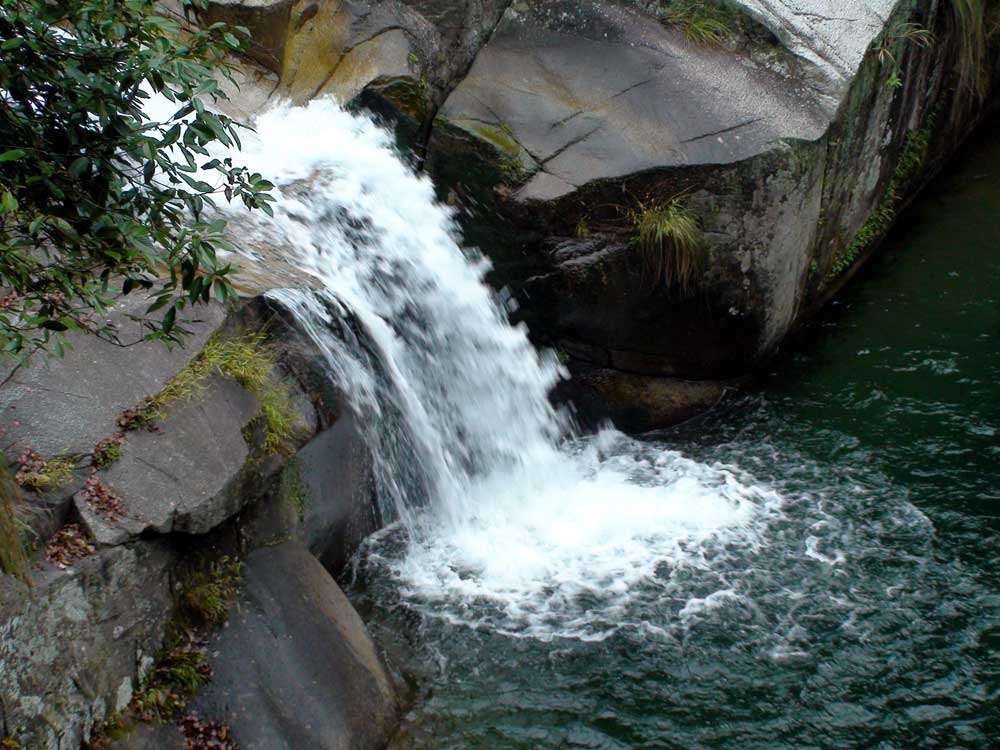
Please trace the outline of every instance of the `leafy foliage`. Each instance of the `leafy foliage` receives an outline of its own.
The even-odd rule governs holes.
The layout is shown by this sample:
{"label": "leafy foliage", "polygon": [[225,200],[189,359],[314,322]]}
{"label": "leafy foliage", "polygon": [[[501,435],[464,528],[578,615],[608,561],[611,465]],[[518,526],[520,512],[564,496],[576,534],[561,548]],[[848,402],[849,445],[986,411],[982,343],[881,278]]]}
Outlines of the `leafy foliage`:
{"label": "leafy foliage", "polygon": [[[0,0],[0,350],[22,358],[41,348],[62,354],[62,332],[82,329],[122,345],[117,330],[100,315],[121,295],[141,287],[155,296],[147,311],[132,317],[142,325],[144,338],[177,342],[187,333],[177,321],[178,312],[213,295],[223,301],[233,294],[227,278],[232,268],[218,254],[231,248],[223,237],[224,221],[210,220],[209,211],[221,197],[270,212],[270,182],[227,159],[211,158],[210,145],[239,148],[239,124],[206,106],[226,97],[213,73],[232,77],[225,55],[245,47],[248,30],[217,23],[200,30],[182,29],[177,22],[158,13],[152,0]],[[152,95],[162,96],[172,114],[153,121],[143,108]],[[186,12],[206,0],[181,0]]]}

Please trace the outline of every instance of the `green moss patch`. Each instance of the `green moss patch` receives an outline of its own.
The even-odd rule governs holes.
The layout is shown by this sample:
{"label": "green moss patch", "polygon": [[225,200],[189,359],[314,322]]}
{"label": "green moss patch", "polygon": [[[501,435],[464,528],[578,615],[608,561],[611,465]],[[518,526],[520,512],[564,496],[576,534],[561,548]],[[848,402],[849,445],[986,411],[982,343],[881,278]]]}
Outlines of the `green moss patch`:
{"label": "green moss patch", "polygon": [[835,278],[851,267],[858,258],[875,242],[883,238],[890,228],[905,197],[905,190],[923,168],[927,155],[931,132],[931,126],[914,131],[908,135],[895,170],[878,205],[858,232],[848,247],[836,255],[828,275],[829,279]]}
{"label": "green moss patch", "polygon": [[293,437],[297,416],[289,387],[275,377],[276,361],[274,354],[266,344],[264,333],[254,333],[235,338],[226,338],[216,335],[209,339],[204,348],[187,366],[177,373],[161,392],[122,414],[118,420],[119,427],[126,431],[146,426],[155,420],[165,418],[171,404],[196,398],[202,396],[211,375],[218,375],[235,380],[258,399],[261,405],[260,418],[265,424],[264,449],[269,453],[282,451]]}

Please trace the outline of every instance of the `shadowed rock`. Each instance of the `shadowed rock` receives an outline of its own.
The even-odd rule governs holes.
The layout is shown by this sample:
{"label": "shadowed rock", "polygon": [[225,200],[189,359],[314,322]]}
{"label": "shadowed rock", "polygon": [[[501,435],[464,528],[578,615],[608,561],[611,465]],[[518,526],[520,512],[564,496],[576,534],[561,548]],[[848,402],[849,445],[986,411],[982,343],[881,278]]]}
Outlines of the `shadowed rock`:
{"label": "shadowed rock", "polygon": [[213,681],[196,699],[195,707],[199,714],[229,723],[242,750],[343,750],[364,750],[384,747],[395,724],[396,708],[395,694],[361,619],[328,573],[302,545],[291,542],[254,552],[246,561],[242,597],[228,624],[209,646],[215,655]]}

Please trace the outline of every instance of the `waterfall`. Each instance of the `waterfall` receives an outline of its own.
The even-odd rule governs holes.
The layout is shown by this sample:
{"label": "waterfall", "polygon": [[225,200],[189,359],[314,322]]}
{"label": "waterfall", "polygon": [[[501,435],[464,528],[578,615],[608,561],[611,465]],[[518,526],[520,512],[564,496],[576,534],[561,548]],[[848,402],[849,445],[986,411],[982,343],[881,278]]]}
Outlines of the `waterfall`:
{"label": "waterfall", "polygon": [[[373,541],[369,552],[417,606],[434,614],[543,638],[556,634],[601,638],[614,611],[621,616],[629,600],[667,567],[695,565],[733,534],[752,535],[756,515],[776,499],[727,467],[708,467],[609,430],[592,437],[576,436],[569,418],[552,407],[547,394],[563,373],[555,356],[534,350],[523,327],[510,325],[504,305],[482,280],[488,265],[477,251],[461,246],[453,210],[436,203],[431,182],[415,174],[395,151],[392,136],[369,119],[343,111],[332,101],[320,100],[303,107],[282,106],[261,115],[244,146],[243,161],[279,185],[274,217],[239,216],[240,240],[284,252],[286,261],[314,279],[315,289],[282,289],[271,292],[326,355],[331,379],[350,400],[373,450],[383,511],[396,525]],[[469,602],[488,601],[487,612],[470,615]],[[386,542],[401,531],[404,543]]]}

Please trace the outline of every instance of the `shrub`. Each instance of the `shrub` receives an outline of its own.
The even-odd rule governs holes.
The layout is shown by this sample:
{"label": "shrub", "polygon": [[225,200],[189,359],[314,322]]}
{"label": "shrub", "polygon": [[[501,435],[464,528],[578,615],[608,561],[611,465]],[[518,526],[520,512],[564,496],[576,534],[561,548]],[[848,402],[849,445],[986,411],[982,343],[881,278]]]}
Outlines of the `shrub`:
{"label": "shrub", "polygon": [[[231,296],[230,266],[218,258],[217,251],[231,249],[224,238],[225,221],[208,221],[204,215],[217,199],[237,200],[270,213],[271,184],[228,159],[210,159],[207,148],[212,143],[239,148],[238,124],[205,106],[225,96],[213,74],[232,75],[225,55],[245,48],[249,35],[247,29],[219,24],[183,32],[175,21],[159,14],[155,0],[52,2],[48,0],[5,0],[0,6],[0,237],[0,351],[24,359],[40,348],[62,354],[62,333],[71,330],[87,331],[119,344],[118,333],[103,314],[119,296],[139,287],[153,292],[155,300],[144,313],[135,315],[146,338],[177,342],[187,333],[175,320],[179,310],[215,296],[223,301]],[[142,107],[152,92],[163,96],[177,107],[164,121],[152,121]],[[208,0],[180,0],[185,13]]]}

